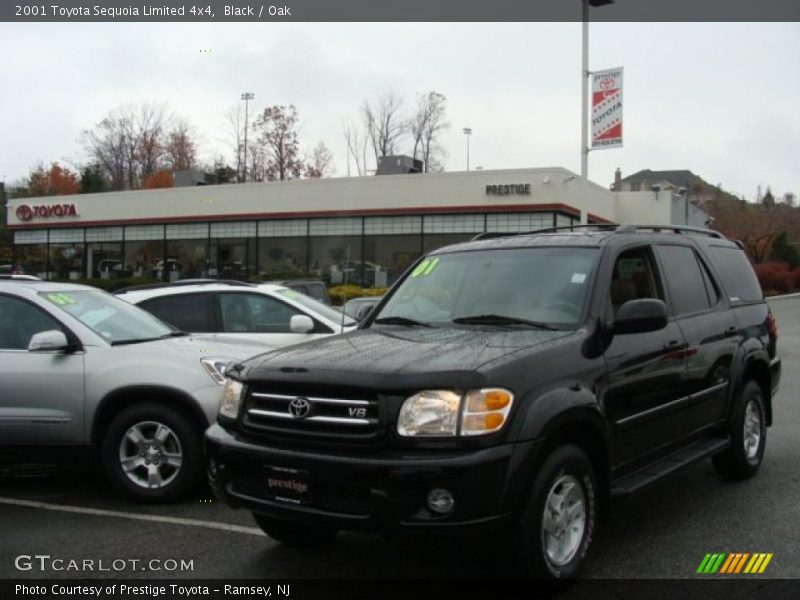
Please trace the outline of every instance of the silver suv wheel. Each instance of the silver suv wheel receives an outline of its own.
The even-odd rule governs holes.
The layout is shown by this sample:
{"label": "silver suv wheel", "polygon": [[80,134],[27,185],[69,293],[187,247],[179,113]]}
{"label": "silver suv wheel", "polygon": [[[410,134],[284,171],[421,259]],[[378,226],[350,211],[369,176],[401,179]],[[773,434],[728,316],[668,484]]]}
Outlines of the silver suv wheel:
{"label": "silver suv wheel", "polygon": [[571,475],[565,474],[557,479],[552,486],[545,502],[542,524],[542,539],[547,556],[552,565],[559,567],[564,566],[572,560],[579,549],[583,540],[586,519],[585,496],[581,485],[577,479]]}
{"label": "silver suv wheel", "polygon": [[743,442],[746,459],[752,463],[756,458],[760,448],[761,440],[761,412],[759,403],[752,399],[747,404],[744,417],[743,428]]}
{"label": "silver suv wheel", "polygon": [[122,438],[119,447],[119,459],[121,468],[126,477],[137,486],[148,489],[158,489],[168,485],[178,476],[183,462],[183,451],[179,438],[171,428],[164,424],[156,421],[141,421],[130,427]]}

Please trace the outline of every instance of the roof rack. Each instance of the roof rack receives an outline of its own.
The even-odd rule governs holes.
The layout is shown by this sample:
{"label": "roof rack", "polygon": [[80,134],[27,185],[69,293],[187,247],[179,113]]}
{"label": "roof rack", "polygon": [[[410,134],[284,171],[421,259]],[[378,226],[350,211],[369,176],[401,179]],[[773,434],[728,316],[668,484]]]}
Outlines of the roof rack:
{"label": "roof rack", "polygon": [[725,239],[721,233],[707,228],[675,225],[647,224],[629,224],[623,225],[611,223],[594,224],[563,226],[549,228],[526,232],[509,233],[495,232],[486,232],[478,234],[471,239],[474,241],[515,236],[553,233],[565,231],[572,231],[578,229],[589,229],[608,230],[616,234],[627,234],[645,230],[650,230],[656,233],[666,231],[678,234],[684,233],[707,236],[719,239]]}
{"label": "roof rack", "polygon": [[603,224],[593,224],[575,225],[554,227],[524,232],[489,232],[479,233],[470,240],[474,241],[514,236],[531,235],[546,233],[556,233],[562,231],[572,231],[576,229],[608,229],[613,228],[616,230],[621,225],[614,223],[607,223]]}
{"label": "roof rack", "polygon": [[256,287],[254,284],[237,280],[213,279],[185,279],[180,281],[137,285],[122,288],[113,292],[114,295],[135,291],[141,291],[166,288],[170,288],[197,285],[225,285],[239,287]]}
{"label": "roof rack", "polygon": [[642,230],[651,230],[655,232],[668,231],[679,234],[684,233],[700,234],[715,238],[724,239],[723,235],[716,231],[700,227],[673,225],[643,224],[630,224],[620,226],[615,233],[633,233]]}

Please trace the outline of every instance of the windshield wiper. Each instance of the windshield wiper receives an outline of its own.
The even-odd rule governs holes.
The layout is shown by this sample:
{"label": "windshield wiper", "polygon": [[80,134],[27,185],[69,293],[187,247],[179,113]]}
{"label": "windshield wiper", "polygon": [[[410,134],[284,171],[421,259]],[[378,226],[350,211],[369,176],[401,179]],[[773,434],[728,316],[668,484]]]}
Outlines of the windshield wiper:
{"label": "windshield wiper", "polygon": [[491,314],[483,314],[456,318],[452,320],[453,323],[460,324],[478,325],[482,324],[489,325],[523,325],[539,329],[556,331],[560,328],[548,323],[501,315]]}
{"label": "windshield wiper", "polygon": [[391,316],[387,317],[379,318],[373,322],[380,324],[392,324],[409,326],[413,326],[432,327],[429,323],[418,321],[410,318],[399,316]]}
{"label": "windshield wiper", "polygon": [[135,338],[118,340],[111,342],[112,346],[126,345],[156,341],[162,340],[174,337],[182,337],[190,335],[187,332],[176,330],[160,336],[145,338]]}

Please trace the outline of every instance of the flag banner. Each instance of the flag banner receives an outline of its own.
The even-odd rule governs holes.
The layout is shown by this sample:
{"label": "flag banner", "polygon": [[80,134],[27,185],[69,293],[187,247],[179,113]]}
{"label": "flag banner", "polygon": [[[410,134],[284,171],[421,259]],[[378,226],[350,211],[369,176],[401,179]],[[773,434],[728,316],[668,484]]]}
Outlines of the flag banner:
{"label": "flag banner", "polygon": [[622,122],[623,102],[622,98],[623,78],[623,67],[592,73],[591,149],[600,149],[618,147],[622,147]]}

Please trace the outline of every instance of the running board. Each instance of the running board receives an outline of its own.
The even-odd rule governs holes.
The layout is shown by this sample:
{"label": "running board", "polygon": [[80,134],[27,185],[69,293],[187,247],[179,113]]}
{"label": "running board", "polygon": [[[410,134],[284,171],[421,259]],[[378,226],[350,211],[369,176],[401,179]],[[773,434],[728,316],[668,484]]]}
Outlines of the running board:
{"label": "running board", "polygon": [[715,437],[701,440],[678,450],[643,467],[633,472],[611,481],[611,496],[620,496],[635,492],[684,467],[704,458],[718,453],[726,449],[730,444],[730,437],[721,438]]}

